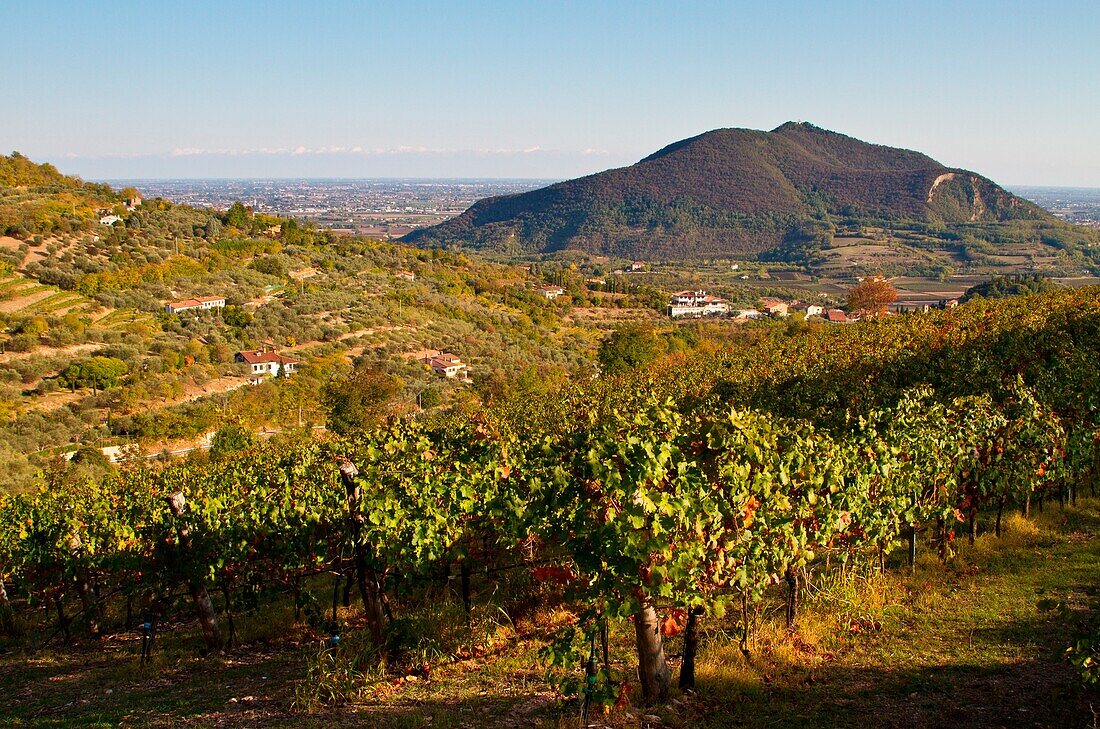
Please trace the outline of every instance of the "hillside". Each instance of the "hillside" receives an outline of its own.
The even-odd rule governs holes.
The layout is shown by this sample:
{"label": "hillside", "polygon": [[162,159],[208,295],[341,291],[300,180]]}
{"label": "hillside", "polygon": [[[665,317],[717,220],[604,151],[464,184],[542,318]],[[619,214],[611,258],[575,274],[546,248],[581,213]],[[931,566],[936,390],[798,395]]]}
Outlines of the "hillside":
{"label": "hillside", "polygon": [[856,223],[945,231],[954,226],[986,227],[1011,221],[1026,229],[1062,226],[1051,215],[974,172],[949,168],[921,153],[871,144],[805,123],[789,122],[769,132],[743,129],[720,129],[672,144],[629,167],[615,169],[521,194],[482,200],[458,217],[434,227],[414,232],[405,239],[420,246],[461,245],[506,253],[551,253],[569,249],[629,258],[668,259],[719,256],[756,257],[788,248],[828,242],[840,226]]}
{"label": "hillside", "polygon": [[[195,208],[79,180],[16,154],[0,157],[0,457],[8,466],[0,475],[0,490],[29,488],[60,452],[133,443],[148,454],[188,448],[226,424],[245,421],[252,430],[276,431],[327,422],[320,395],[323,384],[359,365],[401,380],[392,408],[445,407],[478,393],[500,390],[506,380],[536,366],[541,373],[567,372],[590,363],[605,315],[638,309],[648,299],[638,286],[620,287],[618,294],[588,293],[579,274],[556,278],[571,294],[551,302],[535,289],[558,269],[535,271],[471,260],[467,256],[333,234],[307,223],[254,213],[238,203],[225,211]],[[303,362],[295,378],[247,387],[246,366],[234,360],[237,352],[273,346]],[[472,385],[440,377],[408,355],[428,349],[452,351],[468,365]],[[225,297],[226,307],[199,313],[167,314],[164,303],[199,296]],[[102,366],[125,374],[105,382],[79,374]],[[576,323],[569,317],[574,300],[592,316]]]}

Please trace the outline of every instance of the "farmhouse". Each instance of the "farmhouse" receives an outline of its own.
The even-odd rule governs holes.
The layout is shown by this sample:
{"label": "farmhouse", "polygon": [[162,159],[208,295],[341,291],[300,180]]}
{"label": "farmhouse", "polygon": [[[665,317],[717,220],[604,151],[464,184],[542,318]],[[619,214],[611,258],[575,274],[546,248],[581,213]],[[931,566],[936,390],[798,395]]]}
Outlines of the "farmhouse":
{"label": "farmhouse", "polygon": [[266,376],[276,376],[289,377],[297,371],[300,361],[296,359],[279,354],[276,350],[258,350],[237,352],[236,361],[247,363],[250,367],[250,381],[254,384],[258,384]]}
{"label": "farmhouse", "polygon": [[803,313],[806,318],[813,316],[821,317],[825,314],[825,309],[822,305],[799,302],[796,302],[789,307],[794,311]]}
{"label": "farmhouse", "polygon": [[680,318],[728,315],[730,311],[729,303],[724,299],[709,295],[704,290],[692,291],[675,292],[671,297],[667,309],[668,317],[673,318]]}
{"label": "farmhouse", "polygon": [[225,307],[226,301],[224,297],[198,297],[169,303],[165,305],[166,312],[170,314],[188,310],[204,310]]}
{"label": "farmhouse", "polygon": [[566,292],[562,286],[548,285],[542,285],[538,287],[538,291],[548,300],[552,300],[561,296]]}
{"label": "farmhouse", "polygon": [[787,317],[789,314],[789,304],[779,299],[769,298],[761,299],[761,305],[764,311],[772,316],[779,317]]}
{"label": "farmhouse", "polygon": [[856,320],[849,317],[843,310],[837,309],[828,309],[824,316],[825,320],[830,323],[842,324],[851,323]]}
{"label": "farmhouse", "polygon": [[423,350],[410,355],[415,359],[427,365],[436,373],[450,379],[467,379],[468,367],[457,355],[439,350]]}

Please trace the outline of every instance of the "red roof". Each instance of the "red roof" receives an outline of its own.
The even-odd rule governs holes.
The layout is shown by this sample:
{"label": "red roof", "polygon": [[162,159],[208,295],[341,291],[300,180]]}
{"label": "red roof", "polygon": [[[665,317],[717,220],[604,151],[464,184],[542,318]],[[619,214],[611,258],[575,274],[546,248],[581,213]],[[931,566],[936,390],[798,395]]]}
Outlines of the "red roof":
{"label": "red roof", "polygon": [[829,309],[826,314],[826,319],[831,322],[848,322],[850,320],[844,311],[837,309]]}
{"label": "red roof", "polygon": [[216,301],[224,301],[226,297],[209,296],[211,297],[198,297],[172,302],[167,305],[174,309],[178,309],[199,307],[201,304]]}
{"label": "red roof", "polygon": [[246,363],[251,364],[269,363],[292,364],[298,364],[300,361],[272,351],[243,351],[238,354]]}

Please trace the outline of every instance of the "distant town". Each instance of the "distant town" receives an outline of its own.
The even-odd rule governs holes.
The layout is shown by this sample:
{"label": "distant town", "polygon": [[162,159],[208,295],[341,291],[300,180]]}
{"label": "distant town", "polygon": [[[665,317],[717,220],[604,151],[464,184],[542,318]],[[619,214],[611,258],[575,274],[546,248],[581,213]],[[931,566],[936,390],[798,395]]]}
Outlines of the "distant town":
{"label": "distant town", "polygon": [[399,238],[415,228],[432,225],[459,214],[482,198],[518,193],[544,186],[553,181],[536,179],[460,180],[378,179],[344,180],[337,179],[277,180],[227,179],[223,180],[112,180],[108,183],[118,188],[137,187],[149,198],[161,197],[176,202],[202,208],[227,209],[233,202],[240,201],[255,212],[313,221],[323,227],[352,234],[383,238]]}
{"label": "distant town", "polygon": [[1090,188],[1055,187],[1014,187],[1011,191],[1039,205],[1058,217],[1068,222],[1089,227],[1100,228],[1100,189]]}

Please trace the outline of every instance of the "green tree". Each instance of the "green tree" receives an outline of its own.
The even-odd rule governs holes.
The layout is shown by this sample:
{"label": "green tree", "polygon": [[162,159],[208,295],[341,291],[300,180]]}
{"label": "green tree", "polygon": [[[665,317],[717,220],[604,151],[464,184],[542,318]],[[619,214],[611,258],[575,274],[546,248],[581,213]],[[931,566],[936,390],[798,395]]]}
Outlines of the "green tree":
{"label": "green tree", "polygon": [[240,202],[238,201],[232,204],[226,212],[224,219],[226,224],[240,230],[249,230],[252,216],[251,211]]}
{"label": "green tree", "polygon": [[277,256],[265,256],[265,257],[256,259],[250,264],[250,268],[259,272],[281,279],[287,278],[287,268]]}
{"label": "green tree", "polygon": [[111,357],[96,356],[86,360],[72,363],[61,372],[59,377],[62,383],[74,390],[78,387],[91,387],[95,390],[110,388],[119,384],[129,369],[126,362],[117,358]]}
{"label": "green tree", "polygon": [[601,342],[598,357],[603,370],[608,373],[623,372],[649,364],[664,352],[664,346],[651,327],[644,324],[630,324],[619,327]]}
{"label": "green tree", "polygon": [[340,434],[346,434],[371,428],[381,422],[403,387],[403,381],[374,367],[364,366],[357,368],[347,376],[333,380],[325,385],[322,392],[322,400],[328,415],[328,428]]}
{"label": "green tree", "polygon": [[221,459],[232,454],[252,447],[258,444],[259,440],[255,433],[251,430],[246,428],[238,422],[232,422],[224,425],[216,431],[211,441],[210,453],[212,458]]}
{"label": "green tree", "polygon": [[421,408],[428,409],[439,406],[442,402],[442,398],[439,390],[433,388],[429,388],[420,393],[419,400]]}

